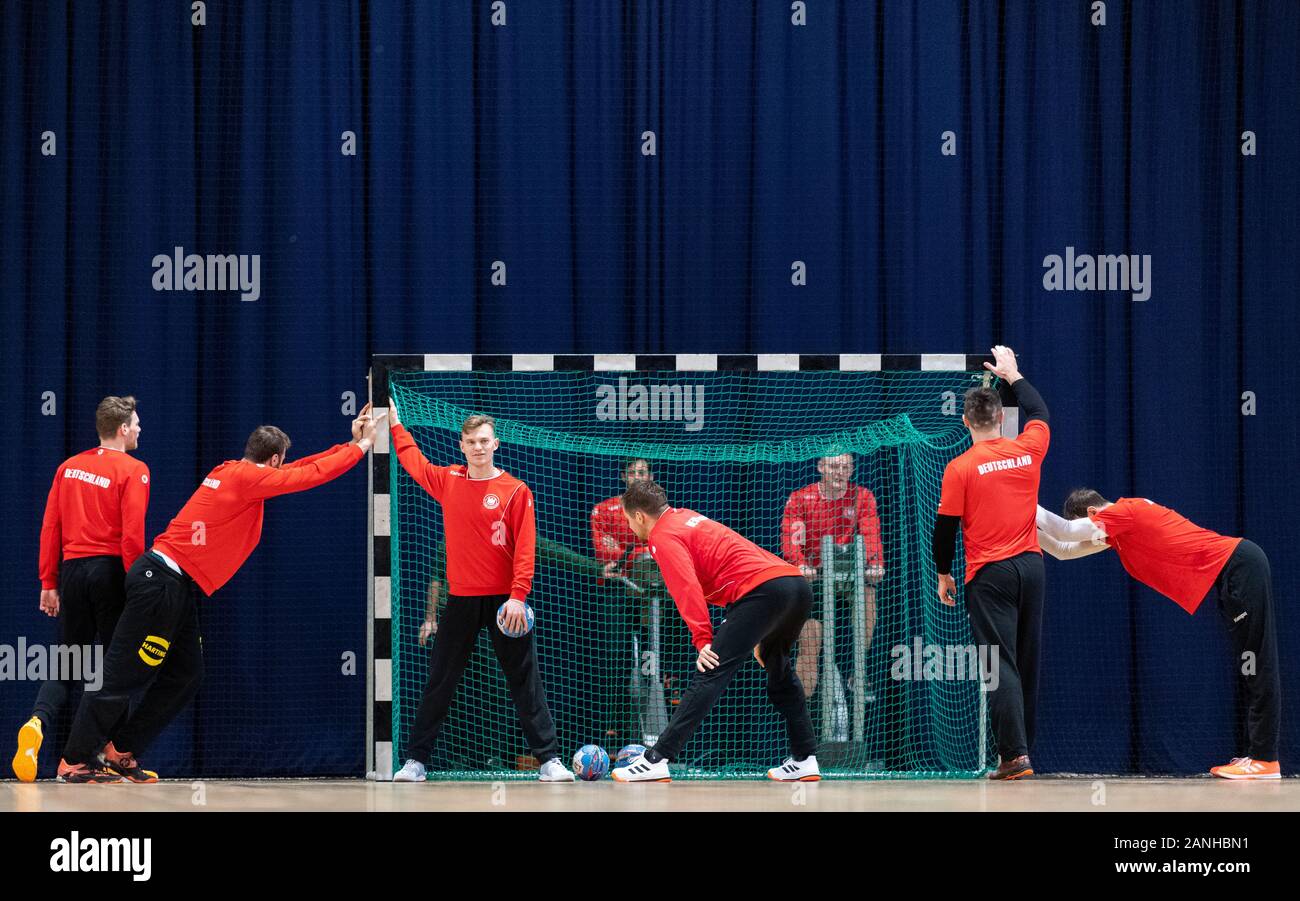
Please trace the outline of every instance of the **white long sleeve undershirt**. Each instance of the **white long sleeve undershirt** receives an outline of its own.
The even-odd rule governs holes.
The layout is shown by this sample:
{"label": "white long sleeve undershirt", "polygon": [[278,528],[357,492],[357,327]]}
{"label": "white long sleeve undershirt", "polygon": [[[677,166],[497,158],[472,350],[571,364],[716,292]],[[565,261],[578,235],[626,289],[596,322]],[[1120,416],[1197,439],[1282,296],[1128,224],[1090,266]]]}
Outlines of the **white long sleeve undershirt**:
{"label": "white long sleeve undershirt", "polygon": [[1037,511],[1038,540],[1044,551],[1059,560],[1075,559],[1105,550],[1108,546],[1104,529],[1087,518],[1067,520],[1048,511],[1039,505]]}

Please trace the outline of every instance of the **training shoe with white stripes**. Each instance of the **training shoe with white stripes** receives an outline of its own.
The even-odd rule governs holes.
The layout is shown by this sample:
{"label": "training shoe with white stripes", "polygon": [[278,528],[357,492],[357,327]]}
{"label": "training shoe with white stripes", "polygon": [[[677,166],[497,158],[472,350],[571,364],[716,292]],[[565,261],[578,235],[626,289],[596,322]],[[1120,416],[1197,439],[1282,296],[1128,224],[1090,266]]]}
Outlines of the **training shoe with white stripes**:
{"label": "training shoe with white stripes", "polygon": [[647,760],[645,755],[641,754],[636,757],[626,766],[614,770],[611,775],[614,780],[620,782],[671,782],[671,777],[667,759],[663,758],[653,763]]}
{"label": "training shoe with white stripes", "polygon": [[767,771],[767,777],[773,781],[794,782],[805,782],[820,781],[821,775],[815,755],[811,755],[801,761],[797,761],[793,758],[787,758],[781,766],[772,768]]}
{"label": "training shoe with white stripes", "polygon": [[408,759],[402,769],[395,773],[392,780],[393,782],[414,783],[426,782],[426,769],[424,764],[414,759]]}
{"label": "training shoe with white stripes", "polygon": [[1260,761],[1247,757],[1233,759],[1229,764],[1213,767],[1210,772],[1215,776],[1226,779],[1243,780],[1268,780],[1281,778],[1280,769],[1277,761]]}

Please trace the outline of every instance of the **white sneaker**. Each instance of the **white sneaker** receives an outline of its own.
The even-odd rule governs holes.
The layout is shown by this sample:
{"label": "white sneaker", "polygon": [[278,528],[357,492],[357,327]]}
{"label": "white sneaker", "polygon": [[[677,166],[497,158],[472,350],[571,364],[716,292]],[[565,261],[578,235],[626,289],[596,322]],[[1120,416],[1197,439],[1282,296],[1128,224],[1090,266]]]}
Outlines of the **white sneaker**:
{"label": "white sneaker", "polygon": [[820,781],[821,777],[818,765],[815,756],[811,755],[802,761],[796,761],[792,758],[787,758],[781,766],[772,768],[767,771],[767,777],[772,780],[786,782],[803,782]]}
{"label": "white sneaker", "polygon": [[569,782],[575,782],[574,773],[565,767],[558,758],[552,758],[544,763],[540,768],[539,781],[548,783]]}
{"label": "white sneaker", "polygon": [[393,775],[392,782],[426,782],[426,769],[424,764],[418,761],[412,759],[408,759],[402,769]]}
{"label": "white sneaker", "polygon": [[627,766],[616,769],[611,773],[612,778],[619,782],[671,782],[671,777],[667,759],[663,758],[653,763],[647,760],[643,753],[631,760]]}

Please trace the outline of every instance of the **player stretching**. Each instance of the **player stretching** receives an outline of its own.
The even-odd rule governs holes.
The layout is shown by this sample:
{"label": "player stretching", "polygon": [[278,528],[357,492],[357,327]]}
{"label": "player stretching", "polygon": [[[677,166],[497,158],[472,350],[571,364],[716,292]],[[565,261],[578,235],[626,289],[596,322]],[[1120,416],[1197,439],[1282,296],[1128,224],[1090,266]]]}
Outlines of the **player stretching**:
{"label": "player stretching", "polygon": [[[145,517],[149,496],[149,468],[127,452],[137,449],[141,427],[134,397],[108,396],[98,403],[95,422],[101,445],[64,461],[56,472],[45,509],[40,542],[40,610],[59,620],[60,647],[90,649],[97,636],[107,650],[125,602],[125,573],[144,550]],[[67,701],[76,681],[65,673],[63,679],[43,682],[29,720],[21,727],[12,769],[22,782],[34,782],[43,735]]]}
{"label": "player stretching", "polygon": [[[249,436],[242,459],[226,461],[213,469],[150,549],[138,558],[126,576],[126,603],[105,658],[102,689],[84,694],[58,771],[61,782],[157,782],[157,775],[140,767],[136,758],[196,694],[204,671],[196,602],[200,593],[211,597],[245,562],[260,540],[266,498],[306,490],[337,478],[361,460],[372,445],[376,429],[367,406],[352,424],[353,441],[291,463],[284,462],[291,440],[275,426],[260,426]],[[127,712],[132,693],[145,692],[135,708]]]}
{"label": "player stretching", "polygon": [[[647,543],[698,650],[698,673],[656,745],[611,774],[617,782],[671,781],[669,766],[713,707],[742,664],[753,654],[766,669],[769,699],[787,723],[792,756],[780,766],[768,770],[768,778],[780,781],[819,781],[815,739],[802,687],[790,661],[791,650],[812,607],[811,589],[798,569],[725,527],[689,509],[669,507],[664,490],[652,480],[630,484],[622,499],[625,516],[635,535]],[[714,634],[707,607],[709,603],[727,608],[727,616]]]}
{"label": "player stretching", "polygon": [[1194,614],[1212,587],[1216,589],[1217,604],[1239,660],[1254,659],[1253,673],[1242,673],[1248,700],[1247,755],[1209,770],[1221,778],[1248,780],[1281,778],[1278,757],[1280,686],[1269,561],[1262,550],[1248,539],[1226,537],[1198,526],[1168,508],[1142,498],[1121,498],[1112,504],[1092,489],[1077,489],[1068,496],[1064,510],[1067,520],[1038,507],[1039,542],[1056,559],[1073,559],[1114,547],[1125,570],[1134,578],[1171,599],[1190,614]]}
{"label": "player stretching", "polygon": [[1041,466],[1050,441],[1047,406],[1019,372],[1014,352],[1005,346],[993,347],[995,362],[984,366],[1010,385],[1027,422],[1016,440],[1000,436],[1004,413],[996,390],[978,387],[965,392],[963,419],[974,444],[945,467],[933,542],[940,602],[950,606],[956,604],[956,584],[950,573],[959,523],[964,537],[966,564],[966,601],[973,636],[978,645],[997,655],[997,688],[988,692],[988,707],[1001,761],[991,779],[1015,779],[1033,774],[1029,753],[1034,737],[1044,590],[1044,566],[1036,535],[1036,511]]}
{"label": "player stretching", "polygon": [[541,681],[532,631],[511,639],[496,624],[497,608],[506,603],[505,627],[514,632],[526,626],[525,599],[532,585],[536,539],[535,516],[531,491],[526,484],[494,466],[493,457],[500,445],[491,416],[471,415],[462,425],[460,445],[467,464],[437,467],[429,463],[401,423],[395,401],[390,402],[393,449],[402,467],[443,507],[449,596],[437,628],[428,678],[407,745],[405,765],[393,776],[393,782],[424,782],[427,764],[480,630],[487,626],[496,656],[501,665],[526,738],[540,765],[541,782],[572,782],[575,776],[558,760],[558,740]]}

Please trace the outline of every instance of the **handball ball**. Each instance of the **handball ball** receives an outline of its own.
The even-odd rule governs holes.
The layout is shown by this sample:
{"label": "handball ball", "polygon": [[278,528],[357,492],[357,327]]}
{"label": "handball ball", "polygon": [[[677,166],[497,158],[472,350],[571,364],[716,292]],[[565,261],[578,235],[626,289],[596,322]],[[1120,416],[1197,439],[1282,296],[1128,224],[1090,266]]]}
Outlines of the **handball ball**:
{"label": "handball ball", "polygon": [[596,781],[607,775],[610,769],[610,761],[608,753],[602,748],[596,745],[588,744],[579,749],[573,756],[573,770],[578,777],[585,781]]}
{"label": "handball ball", "polygon": [[638,744],[629,744],[619,751],[614,764],[615,769],[622,768],[627,766],[638,756],[645,753],[647,749],[644,745]]}
{"label": "handball ball", "polygon": [[504,635],[513,638],[517,638],[531,631],[534,625],[534,614],[530,605],[524,604],[526,621],[525,627],[519,631],[513,631],[506,628],[504,621],[507,605],[503,603],[498,609],[497,618],[497,624]]}

